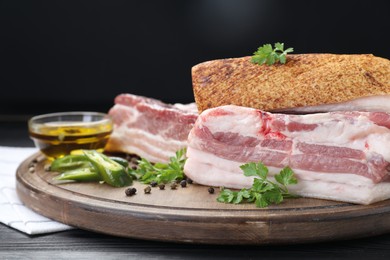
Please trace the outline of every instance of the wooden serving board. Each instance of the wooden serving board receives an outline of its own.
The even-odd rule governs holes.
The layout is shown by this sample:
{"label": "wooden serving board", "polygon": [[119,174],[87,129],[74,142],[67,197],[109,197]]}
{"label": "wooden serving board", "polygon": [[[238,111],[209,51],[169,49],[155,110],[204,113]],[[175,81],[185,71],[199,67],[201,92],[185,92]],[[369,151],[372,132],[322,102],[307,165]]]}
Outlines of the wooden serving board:
{"label": "wooden serving board", "polygon": [[[63,223],[83,229],[124,237],[152,240],[193,243],[262,245],[267,244],[285,244],[315,242],[371,236],[390,232],[390,200],[367,206],[323,200],[302,198],[286,200],[283,204],[262,209],[257,208],[252,204],[234,205],[215,202],[219,190],[217,188],[215,194],[208,194],[208,187],[192,184],[184,188],[178,187],[177,190],[152,188],[151,194],[143,194],[144,184],[136,182],[134,186],[138,191],[135,196],[127,197],[124,188],[114,188],[104,184],[92,183],[72,183],[56,185],[52,182],[53,173],[43,170],[47,160],[42,154],[38,153],[25,160],[17,169],[17,191],[20,198],[26,205],[38,213]],[[38,161],[33,174],[29,170],[29,165],[34,160]]]}

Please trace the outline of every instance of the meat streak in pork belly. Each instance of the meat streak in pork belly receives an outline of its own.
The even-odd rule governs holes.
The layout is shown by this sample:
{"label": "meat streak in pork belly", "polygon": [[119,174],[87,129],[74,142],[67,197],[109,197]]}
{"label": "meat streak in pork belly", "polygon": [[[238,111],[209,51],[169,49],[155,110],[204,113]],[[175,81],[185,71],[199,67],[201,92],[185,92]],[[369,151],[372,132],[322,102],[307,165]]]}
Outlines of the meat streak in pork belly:
{"label": "meat streak in pork belly", "polygon": [[215,186],[221,186],[238,189],[251,186],[253,181],[251,177],[244,176],[239,166],[248,162],[263,162],[270,170],[270,175],[277,173],[285,166],[291,166],[299,180],[298,184],[289,186],[291,192],[301,196],[336,200],[363,204],[367,204],[390,198],[389,166],[390,156],[390,114],[382,112],[337,112],[303,115],[273,114],[250,108],[235,106],[224,106],[203,111],[189,135],[187,153],[188,158],[185,167],[185,174],[199,184]]}
{"label": "meat streak in pork belly", "polygon": [[120,94],[115,99],[115,105],[110,109],[109,114],[112,118],[114,123],[114,130],[105,149],[112,152],[122,152],[130,154],[136,154],[153,162],[167,162],[171,156],[174,156],[176,151],[187,146],[187,137],[197,118],[197,109],[194,103],[185,105],[181,104],[177,104],[173,105],[164,103],[158,100],[130,94]]}

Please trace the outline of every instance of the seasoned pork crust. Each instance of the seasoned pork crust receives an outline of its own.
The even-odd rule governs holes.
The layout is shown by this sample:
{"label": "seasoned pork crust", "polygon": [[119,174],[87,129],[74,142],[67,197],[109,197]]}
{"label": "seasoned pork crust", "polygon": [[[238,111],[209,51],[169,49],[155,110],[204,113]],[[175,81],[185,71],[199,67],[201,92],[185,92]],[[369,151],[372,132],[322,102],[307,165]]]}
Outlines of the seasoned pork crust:
{"label": "seasoned pork crust", "polygon": [[251,107],[264,110],[271,110],[296,107],[313,106],[324,104],[340,103],[362,97],[388,95],[390,94],[390,60],[369,54],[351,55],[325,54],[298,54],[288,56],[286,64],[276,64],[271,66],[254,64],[250,62],[250,57],[224,59],[209,61],[196,65],[192,69],[193,90],[199,113],[206,109],[229,104]]}

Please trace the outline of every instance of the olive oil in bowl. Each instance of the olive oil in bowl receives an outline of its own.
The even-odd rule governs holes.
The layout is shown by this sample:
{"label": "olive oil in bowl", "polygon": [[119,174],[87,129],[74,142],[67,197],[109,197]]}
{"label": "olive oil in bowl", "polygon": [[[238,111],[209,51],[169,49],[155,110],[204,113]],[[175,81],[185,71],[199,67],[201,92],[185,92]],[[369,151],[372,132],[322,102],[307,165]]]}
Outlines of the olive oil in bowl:
{"label": "olive oil in bowl", "polygon": [[113,124],[106,114],[94,112],[66,112],[62,113],[58,113],[42,115],[34,117],[29,120],[29,133],[35,144],[46,156],[53,158],[57,158],[71,153],[71,151],[85,149],[103,150],[113,130]]}

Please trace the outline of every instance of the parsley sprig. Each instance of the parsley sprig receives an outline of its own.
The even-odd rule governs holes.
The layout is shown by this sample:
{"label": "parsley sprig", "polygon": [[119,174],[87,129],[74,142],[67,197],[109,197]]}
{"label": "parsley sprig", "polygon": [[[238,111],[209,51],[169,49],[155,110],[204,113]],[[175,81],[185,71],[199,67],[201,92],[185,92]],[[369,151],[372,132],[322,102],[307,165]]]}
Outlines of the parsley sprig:
{"label": "parsley sprig", "polygon": [[185,155],[186,153],[186,149],[182,149],[177,151],[174,157],[170,157],[169,163],[154,163],[154,164],[147,160],[143,158],[138,161],[138,166],[136,170],[133,170],[134,173],[140,176],[139,180],[144,183],[148,184],[154,181],[159,184],[162,183],[168,183],[176,180],[180,180],[184,179],[184,172],[183,170],[186,159]]}
{"label": "parsley sprig", "polygon": [[258,163],[248,163],[239,167],[243,170],[245,176],[254,176],[252,187],[248,189],[242,189],[239,191],[235,191],[223,188],[217,198],[218,202],[238,204],[244,202],[254,202],[257,207],[262,208],[269,206],[271,204],[280,204],[284,198],[294,197],[296,196],[290,194],[286,185],[296,184],[297,181],[291,168],[287,167],[283,168],[280,173],[275,175],[274,177],[277,183],[271,181],[267,179],[268,169],[265,165],[260,162]]}
{"label": "parsley sprig", "polygon": [[255,63],[261,65],[265,63],[268,65],[271,65],[277,62],[284,64],[286,63],[286,58],[287,54],[293,52],[293,48],[289,48],[285,50],[284,49],[284,43],[280,43],[278,42],[274,44],[274,48],[273,49],[271,44],[264,44],[263,46],[259,47],[257,51],[253,53],[253,55],[250,62]]}

